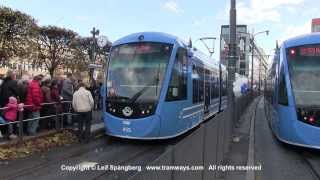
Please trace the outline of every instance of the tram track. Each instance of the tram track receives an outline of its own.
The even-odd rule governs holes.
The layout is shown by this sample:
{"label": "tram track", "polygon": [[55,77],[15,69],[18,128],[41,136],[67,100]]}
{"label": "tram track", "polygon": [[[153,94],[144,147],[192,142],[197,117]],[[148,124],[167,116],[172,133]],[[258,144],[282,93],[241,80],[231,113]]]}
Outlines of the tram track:
{"label": "tram track", "polygon": [[[281,141],[275,135],[272,130],[270,117],[267,115],[272,115],[272,111],[268,113],[267,107],[269,104],[265,100],[265,107],[260,107],[260,114],[264,115],[259,118],[266,120],[264,123],[258,121],[257,127],[259,128],[260,134],[256,134],[258,143],[257,150],[257,161],[262,163],[264,166],[264,171],[257,174],[262,178],[260,179],[291,179],[320,180],[320,159],[319,150],[310,149],[302,147],[291,145]],[[270,146],[263,148],[261,148],[263,144],[267,144]],[[270,131],[265,131],[268,129]]]}
{"label": "tram track", "polygon": [[307,149],[309,150],[301,150],[299,153],[301,157],[305,163],[309,168],[312,174],[315,178],[316,180],[320,180],[320,159],[319,150],[311,150]]}

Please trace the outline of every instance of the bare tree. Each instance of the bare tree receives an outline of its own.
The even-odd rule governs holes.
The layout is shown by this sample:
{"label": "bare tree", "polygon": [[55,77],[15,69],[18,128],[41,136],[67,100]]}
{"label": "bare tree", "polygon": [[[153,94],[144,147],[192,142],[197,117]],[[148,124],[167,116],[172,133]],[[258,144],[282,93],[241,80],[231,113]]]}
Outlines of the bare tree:
{"label": "bare tree", "polygon": [[30,45],[30,41],[35,34],[35,29],[37,28],[36,21],[30,16],[19,11],[13,11],[12,9],[5,7],[0,7],[0,60],[7,60],[12,57],[16,56],[23,57],[27,56],[30,52],[28,46]]}
{"label": "bare tree", "polygon": [[[92,37],[78,37],[76,38],[75,38],[72,44],[72,48],[74,49],[73,53],[74,57],[74,61],[69,61],[69,65],[70,69],[74,70],[76,69],[82,72],[85,71],[89,72],[90,79],[92,75],[91,75],[89,70],[88,67],[91,62],[92,59],[97,59],[97,57],[104,59],[106,59],[106,55],[109,51],[111,46],[111,42],[109,40],[104,47],[96,47],[96,54],[92,53],[92,49],[94,41]],[[95,56],[95,57],[92,56],[96,55]]]}
{"label": "bare tree", "polygon": [[55,71],[59,65],[63,65],[67,62],[65,62],[71,54],[71,50],[70,46],[72,42],[76,35],[76,33],[70,30],[54,26],[48,26],[44,27],[40,27],[38,30],[38,34],[36,40],[38,48],[38,53],[39,55],[37,60],[36,61],[41,64],[44,63],[51,76],[52,78],[53,76]]}

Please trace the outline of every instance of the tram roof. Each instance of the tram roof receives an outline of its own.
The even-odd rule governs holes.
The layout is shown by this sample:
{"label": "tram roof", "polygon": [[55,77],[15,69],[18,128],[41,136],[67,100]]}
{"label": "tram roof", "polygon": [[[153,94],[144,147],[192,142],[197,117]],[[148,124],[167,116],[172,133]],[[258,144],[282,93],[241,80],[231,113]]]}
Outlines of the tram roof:
{"label": "tram roof", "polygon": [[143,37],[143,38],[141,41],[149,42],[147,41],[157,42],[168,43],[173,44],[178,43],[183,46],[186,46],[186,44],[181,40],[177,37],[166,33],[160,32],[138,32],[140,33],[136,33],[128,35],[118,40],[113,43],[113,46],[116,46],[122,44],[139,41],[139,37]]}
{"label": "tram roof", "polygon": [[[173,44],[178,44],[183,47],[187,48],[187,44],[182,40],[176,36],[169,34],[161,32],[137,32],[139,33],[134,33],[126,36],[114,42],[112,45],[115,46],[128,43],[137,42],[139,41],[139,36],[140,38],[143,34],[143,40],[140,41],[145,42],[159,42]],[[215,60],[209,57],[202,52],[198,50],[195,48],[190,48],[189,51],[191,50],[192,51],[194,56],[198,57],[198,58],[202,63],[211,64],[217,67],[219,63]],[[222,69],[224,70],[226,69],[222,64]]]}
{"label": "tram roof", "polygon": [[302,35],[292,38],[289,39],[284,42],[284,46],[287,47],[291,47],[307,44],[319,44],[320,42],[320,33],[311,33],[303,35]]}

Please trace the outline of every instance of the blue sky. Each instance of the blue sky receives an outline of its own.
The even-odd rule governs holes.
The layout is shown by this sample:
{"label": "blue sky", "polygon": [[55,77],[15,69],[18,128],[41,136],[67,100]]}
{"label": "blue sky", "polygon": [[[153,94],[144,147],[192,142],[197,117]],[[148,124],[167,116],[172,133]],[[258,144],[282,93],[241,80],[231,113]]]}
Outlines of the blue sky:
{"label": "blue sky", "polygon": [[[134,32],[149,31],[158,31],[165,32],[176,35],[186,40],[190,37],[194,40],[204,36],[212,36],[219,37],[220,29],[221,24],[229,24],[229,0],[200,0],[198,1],[190,0],[89,0],[7,0],[0,0],[0,4],[15,9],[22,11],[34,17],[40,25],[55,25],[71,29],[83,36],[89,36],[92,27],[98,28],[101,34],[105,35],[112,41]],[[319,16],[319,11],[320,5],[314,0],[237,0],[237,24],[248,24],[250,32],[254,29],[255,33],[262,30],[270,30],[270,36],[260,35],[256,38],[260,46],[264,48],[267,54],[270,54],[275,45],[276,40],[282,40],[295,35],[311,32],[311,19]],[[195,45],[204,50],[202,44],[198,41]],[[217,40],[214,47],[218,50],[219,44]],[[218,58],[218,51],[215,52],[214,58]]]}

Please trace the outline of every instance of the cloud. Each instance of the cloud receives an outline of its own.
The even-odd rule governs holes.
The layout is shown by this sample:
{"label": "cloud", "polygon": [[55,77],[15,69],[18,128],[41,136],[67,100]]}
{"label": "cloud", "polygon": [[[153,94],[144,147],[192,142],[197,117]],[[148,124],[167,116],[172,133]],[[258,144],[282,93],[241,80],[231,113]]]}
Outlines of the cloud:
{"label": "cloud", "polygon": [[294,6],[298,5],[304,2],[306,0],[251,0],[251,4],[254,9],[262,9],[260,10],[268,9],[272,9],[277,8],[281,6],[293,5]]}
{"label": "cloud", "polygon": [[245,4],[243,3],[238,3],[237,11],[237,15],[239,23],[252,24],[268,21],[273,22],[279,22],[281,17],[280,13],[277,10],[273,9],[262,10],[250,7],[245,6]]}
{"label": "cloud", "polygon": [[280,22],[281,20],[281,12],[283,7],[287,7],[286,8],[290,7],[291,12],[292,11],[297,8],[300,4],[304,2],[306,0],[251,0],[247,3],[241,2],[237,3],[237,13],[238,21],[241,23],[250,24],[254,24],[264,22]]}
{"label": "cloud", "polygon": [[163,4],[163,8],[170,12],[172,12],[178,14],[183,12],[183,11],[178,4],[174,1],[168,1]]}
{"label": "cloud", "polygon": [[287,26],[282,29],[284,29],[284,33],[283,34],[279,40],[279,42],[283,42],[283,41],[296,36],[306,34],[311,32],[311,21],[308,21],[303,24],[299,25],[287,25]]}

